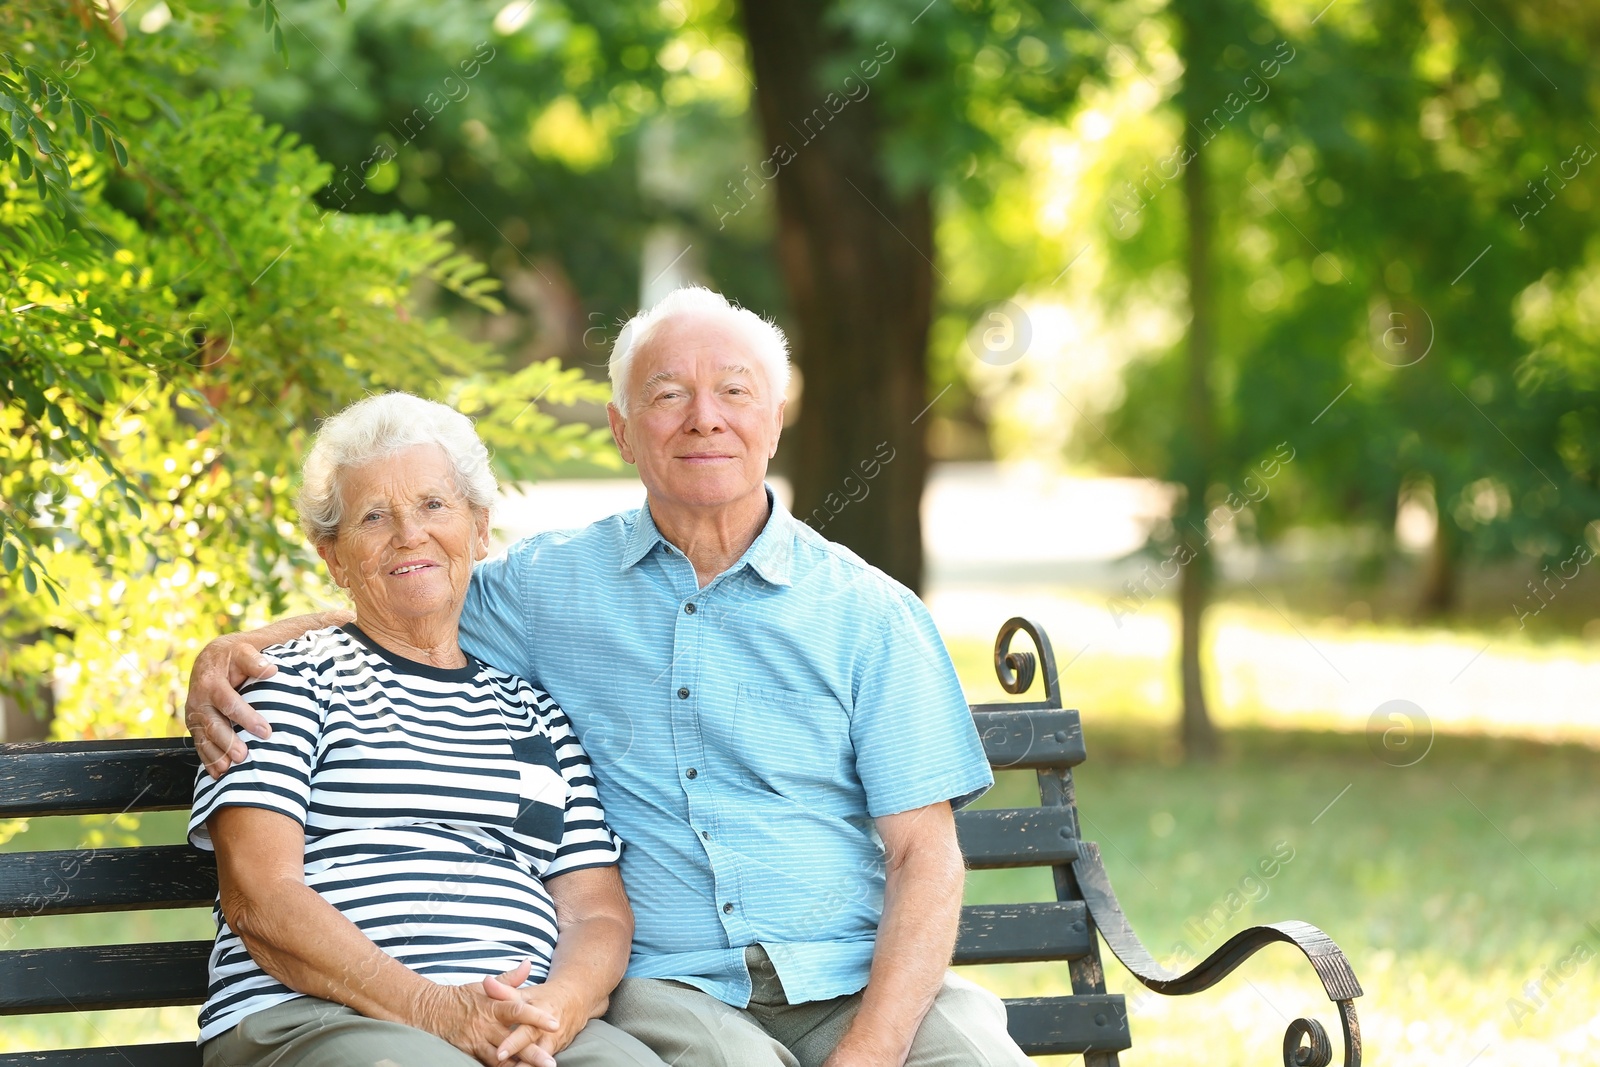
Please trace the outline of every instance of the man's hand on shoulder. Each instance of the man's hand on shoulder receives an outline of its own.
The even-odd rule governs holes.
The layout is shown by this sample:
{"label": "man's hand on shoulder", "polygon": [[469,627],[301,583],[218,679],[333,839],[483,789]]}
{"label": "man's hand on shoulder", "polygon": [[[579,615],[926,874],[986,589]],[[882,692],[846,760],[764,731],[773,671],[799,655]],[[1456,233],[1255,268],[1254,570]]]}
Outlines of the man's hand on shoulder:
{"label": "man's hand on shoulder", "polygon": [[218,778],[233,764],[243,761],[248,754],[245,744],[234,732],[235,722],[258,737],[267,738],[271,732],[268,723],[237,691],[249,680],[271,677],[278,670],[244,634],[230,634],[209,642],[197,657],[191,671],[185,706],[185,720],[202,764],[213,779]]}
{"label": "man's hand on shoulder", "polygon": [[354,615],[346,610],[339,609],[280,620],[258,630],[226,635],[210,642],[197,657],[190,673],[190,683],[185,702],[185,721],[203,766],[214,780],[248,756],[247,748],[234,732],[235,723],[263,740],[272,734],[268,722],[237,692],[248,680],[269,678],[278,671],[276,665],[261,654],[263,649],[295,639],[314,630],[343,625],[354,621]]}

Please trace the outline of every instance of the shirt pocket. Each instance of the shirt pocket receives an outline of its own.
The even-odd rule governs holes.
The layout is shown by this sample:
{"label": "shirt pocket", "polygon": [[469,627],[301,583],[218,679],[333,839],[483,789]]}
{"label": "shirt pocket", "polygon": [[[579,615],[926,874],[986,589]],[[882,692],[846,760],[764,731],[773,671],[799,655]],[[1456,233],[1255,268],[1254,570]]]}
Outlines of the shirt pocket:
{"label": "shirt pocket", "polygon": [[560,843],[563,834],[567,789],[553,745],[541,732],[512,738],[510,743],[520,774],[520,785],[517,817],[513,826],[514,832],[544,845],[553,853]]}
{"label": "shirt pocket", "polygon": [[853,749],[849,734],[849,718],[844,708],[832,696],[742,684],[738,687],[732,745],[735,757],[750,774],[782,793],[789,783],[827,782],[838,783],[846,776],[853,776]]}

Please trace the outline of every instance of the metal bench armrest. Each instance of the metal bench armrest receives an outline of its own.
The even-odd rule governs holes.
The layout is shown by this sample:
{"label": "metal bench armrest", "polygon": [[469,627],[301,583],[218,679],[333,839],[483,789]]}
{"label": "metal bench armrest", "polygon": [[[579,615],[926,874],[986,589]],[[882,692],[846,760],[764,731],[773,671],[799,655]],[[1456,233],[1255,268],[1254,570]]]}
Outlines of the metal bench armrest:
{"label": "metal bench armrest", "polygon": [[[1290,943],[1304,953],[1317,973],[1330,1000],[1337,1004],[1344,1036],[1344,1067],[1360,1067],[1362,1046],[1353,1000],[1363,993],[1346,956],[1331,939],[1317,927],[1296,920],[1251,927],[1235,935],[1188,972],[1177,973],[1158,964],[1134,932],[1115,895],[1096,844],[1080,840],[1072,870],[1092,918],[1102,938],[1126,969],[1148,988],[1160,994],[1180,996],[1205,991],[1225,978],[1259,949],[1273,943]],[[1325,1067],[1331,1062],[1332,1048],[1324,1028],[1316,1020],[1296,1019],[1290,1025],[1284,1039],[1285,1067]]]}

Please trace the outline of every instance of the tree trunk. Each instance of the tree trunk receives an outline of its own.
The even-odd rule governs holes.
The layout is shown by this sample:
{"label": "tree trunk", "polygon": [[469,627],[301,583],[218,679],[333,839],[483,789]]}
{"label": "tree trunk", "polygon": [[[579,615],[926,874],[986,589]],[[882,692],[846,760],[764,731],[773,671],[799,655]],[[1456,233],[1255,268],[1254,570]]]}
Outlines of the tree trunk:
{"label": "tree trunk", "polygon": [[926,187],[898,196],[892,193],[880,157],[882,127],[874,95],[849,101],[840,86],[822,83],[818,73],[830,59],[856,69],[864,61],[893,62],[892,51],[853,44],[845,34],[824,24],[829,5],[821,0],[780,3],[746,2],[742,7],[767,155],[744,172],[743,182],[751,190],[775,179],[780,263],[793,312],[795,339],[804,388],[793,448],[795,515],[915,590],[921,585],[923,565],[920,506],[927,466],[922,413],[928,403],[925,355],[932,307],[934,249],[931,198]]}
{"label": "tree trunk", "polygon": [[1183,181],[1187,238],[1187,276],[1191,318],[1187,340],[1188,360],[1184,415],[1177,470],[1184,491],[1177,526],[1179,540],[1187,547],[1179,588],[1182,703],[1180,738],[1186,758],[1204,761],[1216,755],[1217,741],[1206,703],[1201,657],[1204,616],[1211,592],[1212,568],[1206,498],[1215,462],[1215,444],[1211,368],[1214,361],[1216,312],[1211,253],[1214,219],[1211,185],[1206,171],[1204,119],[1210,106],[1208,90],[1216,64],[1208,34],[1214,30],[1201,3],[1178,3],[1177,8],[1185,73],[1182,95],[1185,124],[1186,162]]}
{"label": "tree trunk", "polygon": [[1449,613],[1456,608],[1458,539],[1455,535],[1454,519],[1447,511],[1443,501],[1449,499],[1442,493],[1436,491],[1436,527],[1433,539],[1425,561],[1416,614],[1423,620],[1436,619]]}

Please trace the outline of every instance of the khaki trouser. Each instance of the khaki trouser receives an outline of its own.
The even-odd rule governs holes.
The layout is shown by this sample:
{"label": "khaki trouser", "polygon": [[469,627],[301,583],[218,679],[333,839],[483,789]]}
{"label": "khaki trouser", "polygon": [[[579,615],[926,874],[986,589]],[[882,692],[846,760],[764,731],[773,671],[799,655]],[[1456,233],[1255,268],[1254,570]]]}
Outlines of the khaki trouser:
{"label": "khaki trouser", "polygon": [[[668,980],[625,978],[613,993],[605,1020],[638,1038],[672,1067],[819,1067],[836,1046],[859,1009],[861,994],[790,1006],[775,969],[761,946],[752,946],[744,953],[754,984],[748,1009],[734,1008],[686,984]],[[948,972],[943,987],[917,1033],[906,1067],[1030,1067],[1030,1063],[1007,1034],[1004,1004],[993,994]]]}
{"label": "khaki trouser", "polygon": [[[202,1046],[204,1067],[478,1067],[478,1060],[431,1033],[401,1024],[367,1018],[347,1007],[306,995],[252,1014]],[[664,1067],[660,1060],[636,1039],[599,1020],[589,1022],[568,1048],[558,1055],[559,1067]]]}

